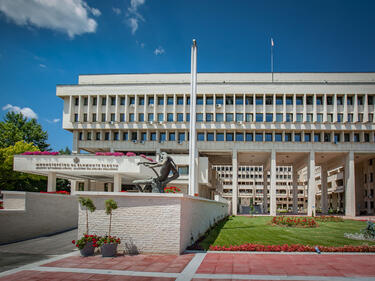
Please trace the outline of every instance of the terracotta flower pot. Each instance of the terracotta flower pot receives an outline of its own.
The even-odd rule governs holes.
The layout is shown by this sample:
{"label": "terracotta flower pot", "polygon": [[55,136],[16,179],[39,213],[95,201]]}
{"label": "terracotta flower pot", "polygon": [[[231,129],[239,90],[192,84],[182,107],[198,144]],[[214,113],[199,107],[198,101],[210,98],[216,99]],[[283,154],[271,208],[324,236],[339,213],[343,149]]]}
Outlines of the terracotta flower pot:
{"label": "terracotta flower pot", "polygon": [[94,255],[95,247],[93,246],[93,242],[91,241],[87,241],[83,249],[80,249],[80,252],[82,256],[87,257],[85,256],[90,256]]}
{"label": "terracotta flower pot", "polygon": [[107,243],[102,245],[101,248],[102,257],[114,257],[116,255],[117,251],[117,243]]}

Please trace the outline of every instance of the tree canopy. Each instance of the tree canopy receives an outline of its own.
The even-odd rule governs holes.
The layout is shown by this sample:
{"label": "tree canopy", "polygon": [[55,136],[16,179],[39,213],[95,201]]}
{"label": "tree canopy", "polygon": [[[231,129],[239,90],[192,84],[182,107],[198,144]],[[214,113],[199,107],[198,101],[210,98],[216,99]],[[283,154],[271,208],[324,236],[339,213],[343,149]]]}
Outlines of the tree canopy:
{"label": "tree canopy", "polygon": [[42,126],[38,123],[36,119],[29,119],[23,116],[23,114],[21,113],[8,112],[4,117],[4,121],[0,122],[0,148],[5,148],[10,146],[14,146],[17,142],[21,141],[25,141],[27,143],[31,143],[37,147],[42,151],[48,149],[49,145],[47,142],[48,136],[47,132],[42,130]]}

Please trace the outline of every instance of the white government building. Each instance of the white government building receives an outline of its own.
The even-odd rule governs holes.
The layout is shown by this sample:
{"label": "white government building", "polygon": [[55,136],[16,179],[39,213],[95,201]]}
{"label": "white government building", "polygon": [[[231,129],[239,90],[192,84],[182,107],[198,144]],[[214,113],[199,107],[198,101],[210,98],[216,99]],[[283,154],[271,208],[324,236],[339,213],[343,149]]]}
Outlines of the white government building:
{"label": "white government building", "polygon": [[[363,214],[374,214],[374,176],[375,156],[374,133],[375,73],[273,73],[273,81],[270,73],[198,73],[196,112],[197,145],[199,158],[197,195],[208,198],[220,195],[231,201],[233,215],[241,210],[240,205],[248,205],[250,197],[272,215],[276,215],[277,209],[281,209],[312,214],[319,210],[326,214],[329,209],[342,209],[348,217]],[[54,190],[56,176],[72,180],[72,189],[90,191],[113,191],[130,190],[134,179],[153,175],[150,171],[135,164],[131,157],[95,156],[96,152],[133,152],[154,158],[158,152],[164,151],[173,156],[182,176],[172,183],[187,193],[189,162],[190,74],[130,74],[80,75],[78,85],[57,85],[57,94],[63,101],[63,128],[73,133],[73,156],[15,156],[15,170],[47,175],[49,179],[49,190]],[[94,155],[79,154],[84,151]]]}

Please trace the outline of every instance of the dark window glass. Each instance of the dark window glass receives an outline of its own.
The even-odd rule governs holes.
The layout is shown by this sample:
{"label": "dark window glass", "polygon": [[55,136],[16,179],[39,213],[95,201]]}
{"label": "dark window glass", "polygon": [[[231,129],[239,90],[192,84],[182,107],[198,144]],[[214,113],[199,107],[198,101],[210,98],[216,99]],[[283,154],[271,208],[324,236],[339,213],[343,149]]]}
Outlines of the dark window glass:
{"label": "dark window glass", "polygon": [[114,132],[113,139],[113,140],[118,141],[119,139],[119,133],[118,132]]}
{"label": "dark window glass", "polygon": [[359,142],[360,141],[360,137],[359,134],[354,134],[354,142]]}
{"label": "dark window glass", "polygon": [[216,141],[224,141],[224,133],[217,133],[216,136]]}
{"label": "dark window glass", "polygon": [[236,133],[236,141],[244,141],[244,134],[242,133]]}
{"label": "dark window glass", "polygon": [[266,96],[266,105],[272,105],[273,103],[273,96]]}
{"label": "dark window glass", "polygon": [[183,97],[177,97],[177,105],[183,105]]}
{"label": "dark window glass", "polygon": [[226,122],[233,122],[233,113],[226,113]]}
{"label": "dark window glass", "polygon": [[333,97],[331,96],[327,96],[327,105],[333,105]]}
{"label": "dark window glass", "polygon": [[94,97],[93,100],[93,105],[95,105],[96,107],[97,103],[97,97]]}
{"label": "dark window glass", "polygon": [[166,133],[163,133],[163,132],[159,134],[159,141],[162,142],[166,141]]}
{"label": "dark window glass", "polygon": [[135,103],[135,97],[130,97],[129,100],[129,105],[134,105]]}
{"label": "dark window glass", "polygon": [[280,133],[276,133],[275,136],[275,141],[278,142],[282,142],[282,134]]}
{"label": "dark window glass", "polygon": [[197,97],[196,102],[197,105],[203,105],[203,97]]}
{"label": "dark window glass", "polygon": [[177,122],[183,122],[183,113],[177,113]]}
{"label": "dark window glass", "polygon": [[179,141],[181,142],[185,141],[185,133],[179,133],[178,138]]}
{"label": "dark window glass", "polygon": [[211,113],[206,113],[206,122],[213,122],[213,114]]}
{"label": "dark window glass", "polygon": [[263,133],[256,133],[255,140],[255,141],[260,142],[264,141],[263,140]]}
{"label": "dark window glass", "polygon": [[263,113],[256,113],[256,122],[263,122]]}
{"label": "dark window glass", "polygon": [[305,133],[304,137],[304,141],[307,142],[311,142],[311,134],[309,133]]}
{"label": "dark window glass", "polygon": [[263,103],[263,97],[257,96],[256,99],[256,105],[262,105]]}
{"label": "dark window glass", "polygon": [[106,97],[102,97],[102,105],[106,105]]}
{"label": "dark window glass", "polygon": [[186,113],[186,122],[190,122],[190,113]]}
{"label": "dark window glass", "polygon": [[175,141],[176,140],[175,136],[176,137],[174,132],[170,132],[172,133],[169,133],[169,141]]}
{"label": "dark window glass", "polygon": [[306,104],[309,105],[313,105],[313,96],[307,96],[306,99]]}
{"label": "dark window glass", "polygon": [[323,97],[322,96],[318,96],[316,99],[316,104],[318,105],[322,105],[323,103]]}
{"label": "dark window glass", "polygon": [[116,105],[116,98],[115,97],[111,97],[111,105]]}
{"label": "dark window glass", "polygon": [[265,141],[268,142],[272,142],[272,133],[266,133],[265,136]]}
{"label": "dark window glass", "polygon": [[342,96],[338,96],[337,99],[337,105],[343,105],[343,97]]}
{"label": "dark window glass", "polygon": [[271,113],[266,113],[266,122],[273,122],[273,114]]}
{"label": "dark window glass", "polygon": [[120,100],[120,105],[125,105],[125,97],[121,97]]}
{"label": "dark window glass", "polygon": [[301,142],[301,134],[299,133],[295,133],[294,137],[294,141],[297,142]]}
{"label": "dark window glass", "polygon": [[137,139],[137,135],[138,137],[137,132],[132,132],[131,136],[131,140],[134,141],[138,140]]}
{"label": "dark window glass", "polygon": [[138,117],[138,121],[140,122],[144,122],[144,113],[139,113]]}
{"label": "dark window glass", "polygon": [[283,97],[279,96],[277,96],[276,99],[276,105],[282,105],[283,103]]}
{"label": "dark window glass", "polygon": [[340,134],[334,134],[334,142],[335,144],[340,142]]}
{"label": "dark window glass", "polygon": [[153,106],[154,102],[154,97],[149,97],[148,100],[148,104],[151,105],[152,104]]}
{"label": "dark window glass", "polygon": [[158,105],[164,105],[164,97],[158,97]]}
{"label": "dark window glass", "polygon": [[213,97],[206,97],[206,104],[209,105],[213,105]]}
{"label": "dark window glass", "polygon": [[253,141],[253,134],[251,133],[246,133],[245,138],[246,136],[246,141]]}
{"label": "dark window glass", "polygon": [[350,142],[350,134],[349,133],[345,133],[344,136],[344,141],[346,142]]}
{"label": "dark window glass", "polygon": [[296,105],[303,105],[303,98],[301,97],[296,97]]}
{"label": "dark window glass", "polygon": [[198,133],[197,136],[197,140],[200,141],[204,141],[204,133]]}
{"label": "dark window glass", "polygon": [[207,141],[214,141],[214,133],[207,133]]}
{"label": "dark window glass", "polygon": [[158,122],[163,122],[164,120],[164,114],[162,113],[158,113]]}
{"label": "dark window glass", "polygon": [[128,134],[129,133],[125,132],[123,134],[123,140],[126,141],[128,140]]}
{"label": "dark window glass", "polygon": [[251,96],[246,96],[245,99],[246,104],[248,105],[253,104],[253,97]]}
{"label": "dark window glass", "polygon": [[102,121],[101,119],[102,122],[106,122],[106,114],[104,113],[102,113],[102,119],[101,117]]}
{"label": "dark window glass", "polygon": [[288,142],[292,141],[291,134],[292,133],[285,133],[285,142]]}
{"label": "dark window glass", "polygon": [[203,122],[203,113],[196,113],[196,122]]}
{"label": "dark window glass", "polygon": [[330,133],[324,133],[324,142],[330,142],[331,141],[331,137]]}
{"label": "dark window glass", "polygon": [[105,132],[105,140],[108,141],[109,140],[109,136],[110,136],[109,132]]}
{"label": "dark window glass", "polygon": [[236,97],[236,105],[243,105],[243,98],[241,95],[240,97]]}
{"label": "dark window glass", "polygon": [[233,141],[234,139],[234,134],[232,133],[226,133],[226,141]]}
{"label": "dark window glass", "polygon": [[144,105],[144,97],[139,97],[138,102],[139,105]]}
{"label": "dark window glass", "polygon": [[233,105],[233,97],[231,96],[227,96],[226,99],[226,104],[229,105]]}
{"label": "dark window glass", "polygon": [[314,134],[314,142],[320,142],[321,140],[321,135],[319,133],[315,133],[317,134]]}
{"label": "dark window glass", "polygon": [[135,118],[134,113],[130,113],[129,116],[129,122],[134,122],[135,120]]}
{"label": "dark window glass", "polygon": [[223,97],[216,97],[216,104],[218,104],[223,105]]}
{"label": "dark window glass", "polygon": [[96,132],[96,140],[100,140],[101,136],[100,132]]}
{"label": "dark window glass", "polygon": [[287,96],[286,99],[286,105],[293,105],[293,98],[291,96]]}
{"label": "dark window glass", "polygon": [[154,114],[152,113],[148,113],[148,121],[150,122],[154,121]]}
{"label": "dark window glass", "polygon": [[173,97],[167,97],[167,104],[169,105],[173,105],[174,104],[174,100]]}
{"label": "dark window glass", "polygon": [[156,141],[156,134],[157,133],[154,132],[150,133],[150,141]]}
{"label": "dark window glass", "polygon": [[173,113],[168,113],[167,116],[167,121],[169,122],[173,122]]}

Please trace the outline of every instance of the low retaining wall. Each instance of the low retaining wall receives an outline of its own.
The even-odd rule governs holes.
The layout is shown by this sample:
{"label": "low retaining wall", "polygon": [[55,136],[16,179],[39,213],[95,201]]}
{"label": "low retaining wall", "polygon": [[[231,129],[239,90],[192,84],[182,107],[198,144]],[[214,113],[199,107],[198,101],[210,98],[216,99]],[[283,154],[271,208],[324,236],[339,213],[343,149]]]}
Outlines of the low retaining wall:
{"label": "low retaining wall", "polygon": [[37,237],[43,235],[47,235],[77,227],[78,219],[78,213],[77,198],[74,196],[50,194],[27,192],[22,192],[2,191],[4,198],[4,209],[0,210],[0,224],[1,228],[0,235],[0,244],[18,241]]}
{"label": "low retaining wall", "polygon": [[[112,199],[118,203],[118,209],[113,211],[111,236],[115,236],[120,237],[122,241],[118,249],[130,253],[169,253],[178,254],[183,252],[186,248],[194,242],[211,226],[216,222],[228,215],[228,209],[226,203],[180,194],[133,193],[81,192],[77,192],[76,196],[88,197],[92,199],[97,209],[94,213],[89,213],[89,234],[95,234],[103,236],[108,233],[109,221],[109,216],[105,214],[105,200]],[[86,231],[86,209],[79,207],[78,237],[82,236]]]}

